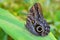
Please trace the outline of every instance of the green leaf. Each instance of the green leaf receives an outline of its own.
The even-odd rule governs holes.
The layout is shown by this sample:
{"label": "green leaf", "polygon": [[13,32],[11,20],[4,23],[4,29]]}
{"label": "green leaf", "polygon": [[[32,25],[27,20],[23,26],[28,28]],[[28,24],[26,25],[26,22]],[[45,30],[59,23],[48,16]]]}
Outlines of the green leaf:
{"label": "green leaf", "polygon": [[0,27],[0,40],[7,40],[7,35]]}
{"label": "green leaf", "polygon": [[22,20],[19,20],[10,13],[8,11],[4,11],[6,10],[0,8],[0,27],[9,35],[15,40],[57,40],[51,32],[50,31],[49,35],[45,36],[46,37],[36,36],[32,34],[27,30],[26,30],[25,26],[25,22],[21,21]]}

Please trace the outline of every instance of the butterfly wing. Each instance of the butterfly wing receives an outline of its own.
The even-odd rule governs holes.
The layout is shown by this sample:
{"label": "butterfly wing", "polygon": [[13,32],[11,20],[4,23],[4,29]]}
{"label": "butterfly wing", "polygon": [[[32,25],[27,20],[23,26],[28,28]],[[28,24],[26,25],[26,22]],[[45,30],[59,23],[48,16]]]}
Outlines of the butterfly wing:
{"label": "butterfly wing", "polygon": [[[47,25],[47,23],[44,19],[43,17],[41,5],[39,3],[35,3],[31,8],[29,14],[28,13],[26,24],[26,28],[32,33],[36,35],[45,36],[46,34],[45,29],[45,23]],[[49,33],[48,31],[47,35]],[[49,27],[46,27],[46,29],[47,28]],[[41,24],[42,24],[42,25],[41,26]],[[39,30],[39,31],[38,32],[38,30]]]}
{"label": "butterfly wing", "polygon": [[39,3],[35,3],[31,8],[30,10],[30,14],[32,14],[32,16],[33,16],[38,19],[38,18],[42,18],[43,17],[41,5]]}

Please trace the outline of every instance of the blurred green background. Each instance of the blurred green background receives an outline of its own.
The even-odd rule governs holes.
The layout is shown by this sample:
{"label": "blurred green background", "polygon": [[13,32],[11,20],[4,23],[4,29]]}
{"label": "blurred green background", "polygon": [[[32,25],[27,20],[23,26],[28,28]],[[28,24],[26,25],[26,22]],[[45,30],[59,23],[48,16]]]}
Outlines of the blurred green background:
{"label": "blurred green background", "polygon": [[[29,10],[34,3],[39,2],[41,4],[43,12],[44,17],[47,21],[49,24],[51,28],[51,31],[54,36],[57,40],[60,40],[60,0],[0,0],[0,8],[7,10],[13,15],[20,20],[24,22],[26,21],[27,14],[29,13]],[[0,28],[0,40],[12,40],[14,39],[7,34]]]}

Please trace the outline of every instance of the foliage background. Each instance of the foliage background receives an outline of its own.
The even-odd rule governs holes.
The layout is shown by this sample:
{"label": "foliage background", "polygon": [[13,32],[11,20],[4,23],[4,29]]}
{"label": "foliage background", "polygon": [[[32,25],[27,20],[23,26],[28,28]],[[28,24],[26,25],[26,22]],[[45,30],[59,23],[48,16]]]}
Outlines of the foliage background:
{"label": "foliage background", "polygon": [[[0,0],[0,8],[2,8],[9,11],[10,12],[15,16],[17,17],[15,18],[17,18],[23,22],[27,21],[26,20],[26,17],[28,13],[30,8],[34,3],[39,2],[42,6],[44,18],[46,19],[49,24],[51,28],[51,31],[57,40],[60,40],[60,0]],[[7,34],[0,28],[0,40],[13,40],[13,38],[12,38]]]}

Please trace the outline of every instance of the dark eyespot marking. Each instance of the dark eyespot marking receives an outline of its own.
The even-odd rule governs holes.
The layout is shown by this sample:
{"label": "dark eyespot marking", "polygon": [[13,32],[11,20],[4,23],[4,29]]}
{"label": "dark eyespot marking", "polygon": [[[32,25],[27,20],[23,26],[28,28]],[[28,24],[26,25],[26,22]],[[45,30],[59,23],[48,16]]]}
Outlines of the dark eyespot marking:
{"label": "dark eyespot marking", "polygon": [[47,36],[48,35],[50,31],[50,27],[46,21],[43,16],[42,9],[40,3],[35,3],[31,8],[29,13],[27,17],[26,24],[26,28],[33,34],[39,36]]}
{"label": "dark eyespot marking", "polygon": [[37,31],[35,32],[41,33],[42,31],[42,27],[40,25],[36,25],[35,29]]}

